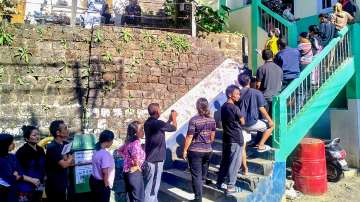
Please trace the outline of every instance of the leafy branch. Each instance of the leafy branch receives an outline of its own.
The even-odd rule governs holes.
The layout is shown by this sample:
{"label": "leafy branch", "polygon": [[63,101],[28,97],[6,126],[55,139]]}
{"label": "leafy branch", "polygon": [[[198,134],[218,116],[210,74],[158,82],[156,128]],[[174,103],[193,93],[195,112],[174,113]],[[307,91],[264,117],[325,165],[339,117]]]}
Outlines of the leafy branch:
{"label": "leafy branch", "polygon": [[0,27],[0,46],[11,46],[13,42],[14,36],[12,33],[6,31],[6,25],[7,27],[6,23],[3,23]]}
{"label": "leafy branch", "polygon": [[63,49],[68,49],[69,47],[69,45],[66,39],[62,38],[60,44],[61,42],[61,45],[65,48]]}
{"label": "leafy branch", "polygon": [[95,34],[94,42],[98,44],[102,42],[103,40],[103,35],[101,31],[99,30],[97,30]]}
{"label": "leafy branch", "polygon": [[42,41],[43,39],[44,29],[42,27],[38,27],[37,26],[36,31],[38,34],[40,38],[39,37],[39,41]]}
{"label": "leafy branch", "polygon": [[107,51],[107,52],[102,55],[104,60],[110,63],[111,61],[112,63],[113,59],[112,54]]}
{"label": "leafy branch", "polygon": [[19,61],[23,61],[27,64],[29,63],[30,59],[30,58],[32,55],[32,54],[27,48],[23,47],[19,48],[18,47],[16,54],[14,56],[16,59],[17,57],[21,60]]}
{"label": "leafy branch", "polygon": [[143,34],[143,38],[147,43],[151,44],[155,42],[156,40],[155,36],[150,33],[149,31],[145,31]]}
{"label": "leafy branch", "polygon": [[167,39],[170,43],[170,46],[176,50],[178,54],[179,53],[183,53],[189,51],[191,49],[191,45],[187,38],[184,36],[171,34],[167,34]]}
{"label": "leafy branch", "polygon": [[131,32],[125,29],[122,29],[120,36],[120,38],[123,42],[127,43],[133,40],[134,38]]}

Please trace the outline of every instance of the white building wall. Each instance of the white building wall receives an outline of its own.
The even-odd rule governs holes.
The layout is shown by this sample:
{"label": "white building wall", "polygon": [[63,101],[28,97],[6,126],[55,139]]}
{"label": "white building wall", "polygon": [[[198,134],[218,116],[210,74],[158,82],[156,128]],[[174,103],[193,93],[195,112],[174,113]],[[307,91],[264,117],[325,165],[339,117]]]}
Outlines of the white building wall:
{"label": "white building wall", "polygon": [[[318,14],[318,9],[319,1],[317,0],[295,0],[294,3],[294,13],[295,17],[299,18],[303,18],[316,15]],[[321,3],[321,0],[320,1]]]}
{"label": "white building wall", "polygon": [[242,7],[246,5],[247,0],[227,0],[226,4],[227,2],[227,5],[225,5],[231,9],[236,9]]}

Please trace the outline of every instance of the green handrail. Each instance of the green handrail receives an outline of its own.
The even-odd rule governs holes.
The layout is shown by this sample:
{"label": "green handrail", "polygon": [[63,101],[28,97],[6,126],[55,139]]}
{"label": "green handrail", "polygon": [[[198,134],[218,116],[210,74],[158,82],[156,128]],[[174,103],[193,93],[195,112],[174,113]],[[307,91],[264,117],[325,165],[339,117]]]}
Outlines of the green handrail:
{"label": "green handrail", "polygon": [[[294,122],[288,122],[288,113],[287,106],[288,98],[292,96],[298,87],[304,84],[304,82],[309,76],[321,63],[341,41],[344,36],[349,32],[349,27],[346,27],[339,32],[339,37],[334,39],[324,48],[320,54],[315,57],[311,64],[307,65],[307,66],[300,74],[298,78],[291,82],[287,88],[282,91],[280,95],[274,97],[273,102],[273,116],[275,124],[275,127],[273,139],[273,146],[279,149],[276,156],[280,156],[281,160],[284,160],[291,151],[285,151],[293,148],[292,145],[299,143],[291,141],[299,141],[302,139],[299,137],[293,138],[289,138],[289,136],[286,136],[294,124]],[[313,102],[309,104],[314,104],[315,100]],[[299,114],[294,117],[296,119]],[[294,133],[290,135],[295,135]]]}
{"label": "green handrail", "polygon": [[278,95],[280,98],[287,99],[295,90],[305,79],[320,63],[330,52],[337,44],[345,34],[350,30],[347,26],[337,33],[340,35],[338,37],[330,41],[330,43],[315,57],[311,63],[312,64],[307,65],[305,69],[300,73],[299,78],[296,79],[287,86],[287,88],[282,91],[280,95]]}
{"label": "green handrail", "polygon": [[286,26],[286,27],[290,27],[295,25],[296,27],[296,24],[294,23],[292,23],[288,21],[278,14],[274,12],[267,7],[261,3],[261,0],[258,4],[258,7],[265,11],[265,12],[273,17],[282,24]]}
{"label": "green handrail", "polygon": [[[261,1],[259,1],[258,4],[259,9],[263,10],[266,13],[272,17],[285,27],[287,30],[287,35],[289,46],[294,47],[298,46],[297,45],[297,41],[298,33],[296,23],[292,22],[290,22],[278,14],[274,12],[270,9],[261,3]],[[267,31],[269,30],[264,30]]]}
{"label": "green handrail", "polygon": [[[286,29],[286,34],[289,44],[289,46],[294,47],[298,46],[297,45],[297,41],[298,33],[296,24],[292,22],[287,21],[286,19],[274,12],[264,5],[262,4],[261,0],[253,0],[251,4],[252,8],[251,11],[252,15],[251,20],[252,20],[251,25],[251,35],[253,36],[251,41],[253,49],[252,52],[252,57],[251,59],[253,68],[258,66],[257,55],[256,49],[258,48],[258,27],[261,27],[261,14],[260,10],[267,14],[275,20],[280,24]],[[267,31],[269,30],[264,30]]]}

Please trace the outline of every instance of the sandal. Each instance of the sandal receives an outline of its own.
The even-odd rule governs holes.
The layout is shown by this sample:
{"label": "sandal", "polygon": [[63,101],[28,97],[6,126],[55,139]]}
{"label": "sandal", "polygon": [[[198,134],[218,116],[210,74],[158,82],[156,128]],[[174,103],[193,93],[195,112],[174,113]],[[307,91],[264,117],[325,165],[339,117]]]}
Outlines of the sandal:
{"label": "sandal", "polygon": [[271,150],[271,147],[267,145],[264,145],[261,149],[258,145],[257,147],[257,149],[258,147],[257,152],[261,153]]}

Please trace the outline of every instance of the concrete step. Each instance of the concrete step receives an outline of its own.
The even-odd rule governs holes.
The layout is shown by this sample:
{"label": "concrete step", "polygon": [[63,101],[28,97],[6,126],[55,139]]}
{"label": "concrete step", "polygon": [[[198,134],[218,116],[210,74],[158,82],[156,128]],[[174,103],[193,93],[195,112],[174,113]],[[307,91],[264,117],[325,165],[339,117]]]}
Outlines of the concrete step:
{"label": "concrete step", "polygon": [[[258,170],[254,170],[254,167],[249,167],[249,175],[245,176],[239,173],[238,176],[237,186],[245,190],[249,191],[253,191],[256,189],[257,185],[262,179],[266,177],[266,176],[255,172]],[[217,179],[219,169],[220,165],[212,165],[212,163],[209,167],[208,176],[207,176],[209,180],[211,180],[213,184],[215,184]],[[187,161],[183,160],[176,160],[174,163],[176,169],[181,171],[183,172],[187,172],[189,173],[188,165]]]}
{"label": "concrete step", "polygon": [[[272,148],[271,150],[264,152],[258,152],[256,147],[247,146],[247,154],[248,158],[261,158],[270,160],[274,160],[275,158],[275,153],[276,149]],[[221,153],[223,145],[222,140],[220,139],[215,139],[215,140],[212,145],[212,147],[214,150],[214,152],[219,152]]]}
{"label": "concrete step", "polygon": [[[260,175],[268,176],[272,174],[273,166],[275,161],[258,158],[254,158],[256,159],[247,159],[247,163],[249,171],[249,172]],[[181,170],[186,170],[188,167],[188,162],[182,159],[178,159],[173,161],[173,168],[175,168]],[[221,156],[218,156],[216,153],[212,155],[210,162],[210,167],[219,167],[220,165],[221,160]]]}
{"label": "concrete step", "polygon": [[[176,187],[164,182],[161,182],[161,184],[158,195],[159,201],[160,202],[186,202],[194,199],[194,194],[191,192],[186,191],[177,187]],[[213,202],[213,200],[208,199],[204,197],[203,197],[202,201],[205,202]]]}
{"label": "concrete step", "polygon": [[[236,186],[241,188],[244,190],[252,192],[255,190],[258,184],[262,179],[266,178],[266,176],[253,173],[249,171],[248,175],[245,176],[245,175],[238,173],[237,176],[238,180],[237,181]],[[219,170],[219,166],[215,167],[211,166],[209,168],[208,175],[207,175],[209,179],[214,180],[214,183],[216,183],[216,181],[218,174]]]}
{"label": "concrete step", "polygon": [[[183,190],[183,189],[178,188],[163,182],[162,181],[159,191],[158,196],[159,202],[187,202],[193,199],[194,195],[193,194]],[[244,202],[249,194],[248,192],[241,192],[229,195],[224,195],[218,198],[214,199],[210,199],[203,197],[202,200],[204,202]]]}
{"label": "concrete step", "polygon": [[[176,169],[170,169],[164,171],[162,177],[162,181],[166,182],[166,183],[185,191],[191,193],[193,193],[191,177],[189,171],[187,171]],[[207,184],[203,185],[203,195],[205,198],[214,199],[218,198],[223,196],[223,191],[217,189],[213,184],[211,185],[205,185]]]}
{"label": "concrete step", "polygon": [[[165,170],[163,174],[163,182],[165,182],[164,187],[161,183],[161,190],[165,191],[170,189],[167,186],[171,185],[172,190],[169,191],[176,192],[173,190],[181,190],[185,193],[193,193],[192,187],[191,176],[189,171],[184,171],[176,169],[172,169],[168,170]],[[212,179],[212,183],[203,185],[203,199],[206,199],[210,201],[244,201],[251,192],[247,190],[243,189],[241,192],[234,194],[229,195],[225,195],[223,191],[218,190],[215,185]],[[175,200],[183,200],[183,198],[193,198],[193,194],[192,197],[189,197],[185,194],[183,194],[179,191],[177,192],[182,195]],[[170,197],[168,193],[166,197]],[[172,194],[174,193],[169,193]]]}
{"label": "concrete step", "polygon": [[[247,163],[249,170],[250,171],[254,173],[267,176],[272,174],[272,172],[274,161],[261,158],[248,158],[247,161]],[[220,165],[221,161],[221,157],[222,153],[216,152],[214,152],[210,160],[210,164],[215,165]]]}

